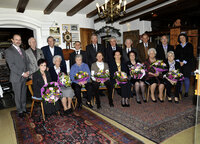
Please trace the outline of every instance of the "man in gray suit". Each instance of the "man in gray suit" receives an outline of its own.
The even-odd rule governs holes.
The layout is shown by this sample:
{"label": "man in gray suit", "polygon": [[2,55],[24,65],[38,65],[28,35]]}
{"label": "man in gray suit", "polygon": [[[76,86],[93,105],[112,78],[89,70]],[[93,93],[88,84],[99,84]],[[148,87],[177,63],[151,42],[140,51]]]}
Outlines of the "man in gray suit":
{"label": "man in gray suit", "polygon": [[28,68],[30,77],[32,80],[32,74],[38,70],[38,68],[37,61],[42,58],[43,60],[44,58],[44,57],[43,53],[41,49],[36,48],[37,43],[35,39],[36,38],[31,37],[28,41],[30,48],[25,51],[27,57],[28,63]]}
{"label": "man in gray suit", "polygon": [[24,113],[26,112],[26,89],[27,89],[26,85],[26,81],[29,76],[29,73],[27,65],[29,65],[28,64],[25,52],[21,47],[20,49],[21,41],[21,36],[17,34],[15,34],[12,39],[12,43],[13,43],[9,48],[5,50],[5,54],[6,60],[10,69],[10,81],[12,84],[15,96],[15,100],[16,108],[18,112],[18,116],[21,118],[24,117]]}

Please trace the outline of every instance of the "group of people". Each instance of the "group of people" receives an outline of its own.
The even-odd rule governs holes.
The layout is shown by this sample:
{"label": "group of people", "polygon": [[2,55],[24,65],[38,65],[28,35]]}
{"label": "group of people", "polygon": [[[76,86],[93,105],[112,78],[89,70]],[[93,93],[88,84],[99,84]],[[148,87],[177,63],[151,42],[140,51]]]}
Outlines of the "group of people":
{"label": "group of people", "polygon": [[[117,93],[121,96],[121,103],[122,107],[130,107],[129,99],[133,95],[132,86],[134,86],[134,91],[136,95],[136,100],[138,104],[141,104],[141,96],[144,102],[147,102],[145,90],[147,85],[150,86],[150,92],[152,101],[157,102],[155,95],[155,90],[157,86],[159,92],[158,99],[162,102],[164,101],[163,92],[165,87],[167,91],[168,102],[172,102],[172,96],[171,89],[173,85],[176,85],[175,99],[175,103],[179,103],[179,94],[182,94],[182,86],[183,82],[175,82],[167,78],[163,78],[164,72],[156,72],[150,65],[157,60],[162,60],[166,63],[168,71],[176,70],[178,69],[184,74],[185,92],[184,96],[187,98],[190,84],[190,77],[194,64],[193,48],[192,44],[188,42],[188,38],[186,34],[181,33],[178,38],[179,44],[176,49],[168,44],[168,39],[166,35],[161,36],[161,44],[155,47],[153,43],[149,42],[149,37],[146,33],[142,35],[142,42],[138,44],[136,48],[132,48],[132,39],[125,39],[125,48],[123,49],[117,45],[117,41],[115,37],[111,37],[109,41],[109,46],[106,48],[102,45],[98,43],[98,38],[96,34],[91,35],[91,43],[86,47],[86,51],[81,50],[81,41],[75,41],[75,51],[70,54],[70,71],[71,87],[61,87],[62,92],[61,101],[65,114],[68,114],[72,112],[71,103],[74,96],[78,99],[78,109],[82,109],[81,85],[85,85],[86,92],[84,95],[87,100],[86,104],[89,108],[93,108],[91,101],[92,97],[96,98],[97,109],[101,108],[100,96],[103,93],[99,89],[100,81],[94,77],[94,74],[101,70],[102,71],[110,73],[110,79],[103,81],[108,90],[108,100],[110,107],[114,107],[112,96],[112,92],[116,81],[113,77],[115,72],[119,71],[127,73],[128,80],[125,84],[120,84],[120,89],[117,89]],[[5,52],[6,56],[6,60],[10,68],[10,77],[15,95],[15,101],[19,117],[23,117],[26,110],[26,88],[25,83],[28,78],[33,79],[33,87],[34,97],[41,98],[41,93],[40,89],[47,83],[53,81],[57,82],[59,73],[62,72],[67,73],[66,63],[61,48],[54,45],[56,40],[50,35],[47,39],[48,45],[40,49],[36,48],[37,42],[32,36],[28,41],[30,48],[25,51],[20,48],[21,42],[21,35],[15,34],[12,39],[12,45]],[[142,64],[146,67],[146,75],[141,79],[133,79],[130,75],[130,71],[131,67],[139,63]],[[45,115],[56,113],[60,110],[60,104],[59,101],[54,104],[44,102]],[[79,71],[83,71],[89,73],[89,79],[83,82],[76,81],[74,77]]]}

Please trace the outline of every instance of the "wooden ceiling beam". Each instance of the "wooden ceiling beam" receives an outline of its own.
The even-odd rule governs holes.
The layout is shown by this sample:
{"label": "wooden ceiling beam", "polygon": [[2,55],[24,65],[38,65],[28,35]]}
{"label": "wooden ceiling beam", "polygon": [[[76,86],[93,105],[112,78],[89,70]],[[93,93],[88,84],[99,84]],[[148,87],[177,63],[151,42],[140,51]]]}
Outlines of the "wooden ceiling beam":
{"label": "wooden ceiling beam", "polygon": [[44,14],[51,14],[53,11],[63,0],[52,0],[46,8],[45,7]]}
{"label": "wooden ceiling beam", "polygon": [[16,10],[17,12],[24,13],[26,7],[29,1],[30,0],[19,0]]}
{"label": "wooden ceiling beam", "polygon": [[165,8],[170,8],[170,10],[173,5],[177,5],[183,1],[185,0],[178,0],[176,1],[175,1],[166,5],[163,6],[155,9],[153,10],[139,15],[125,20],[120,22],[119,24],[124,24],[124,23],[132,21],[139,18],[144,17],[152,13],[156,13],[156,12]]}
{"label": "wooden ceiling beam", "polygon": [[[135,0],[131,2],[126,5],[126,9],[128,9],[132,7],[145,1],[147,0]],[[86,18],[90,18],[98,14],[98,10],[96,9],[92,11],[86,15],[88,17]],[[120,0],[116,0],[113,2],[117,2]],[[104,5],[103,4],[103,6],[104,6]]]}
{"label": "wooden ceiling beam", "polygon": [[82,9],[88,5],[95,0],[83,0],[80,2],[70,10],[67,12],[67,16],[72,16]]}

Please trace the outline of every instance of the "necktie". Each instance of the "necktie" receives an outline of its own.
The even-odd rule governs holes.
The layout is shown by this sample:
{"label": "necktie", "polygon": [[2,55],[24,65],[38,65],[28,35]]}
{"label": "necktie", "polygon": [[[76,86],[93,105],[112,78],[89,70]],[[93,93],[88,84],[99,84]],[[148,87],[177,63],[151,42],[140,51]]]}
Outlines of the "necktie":
{"label": "necktie", "polygon": [[95,43],[94,45],[94,48],[97,53],[96,47]]}
{"label": "necktie", "polygon": [[23,55],[20,48],[17,47],[17,49],[19,53],[22,57],[23,59]]}
{"label": "necktie", "polygon": [[111,48],[113,49],[114,52],[116,49],[116,47]]}
{"label": "necktie", "polygon": [[78,51],[76,51],[77,56],[78,55]]}

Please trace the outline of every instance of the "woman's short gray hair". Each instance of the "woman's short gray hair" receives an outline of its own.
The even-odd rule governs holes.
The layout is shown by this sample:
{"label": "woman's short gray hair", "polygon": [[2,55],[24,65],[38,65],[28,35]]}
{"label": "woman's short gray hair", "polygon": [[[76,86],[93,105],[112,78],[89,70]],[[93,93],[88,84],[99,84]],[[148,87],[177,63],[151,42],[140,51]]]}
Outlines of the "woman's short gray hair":
{"label": "woman's short gray hair", "polygon": [[169,51],[167,54],[167,56],[171,54],[172,55],[175,57],[175,55],[173,51]]}
{"label": "woman's short gray hair", "polygon": [[75,56],[75,61],[77,58],[81,58],[82,60],[82,56],[83,55],[79,54]]}
{"label": "woman's short gray hair", "polygon": [[62,57],[59,55],[55,55],[53,58],[53,63],[55,64],[56,59],[58,59],[59,57],[60,61],[62,61]]}
{"label": "woman's short gray hair", "polygon": [[156,56],[157,53],[155,48],[150,48],[148,51],[148,56],[152,50],[155,54]]}

